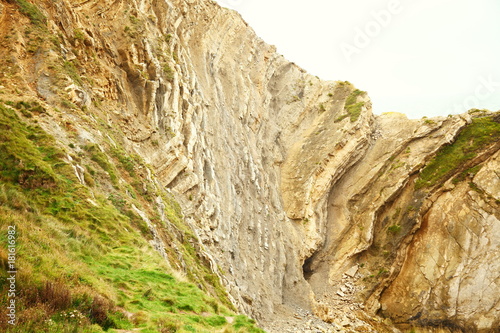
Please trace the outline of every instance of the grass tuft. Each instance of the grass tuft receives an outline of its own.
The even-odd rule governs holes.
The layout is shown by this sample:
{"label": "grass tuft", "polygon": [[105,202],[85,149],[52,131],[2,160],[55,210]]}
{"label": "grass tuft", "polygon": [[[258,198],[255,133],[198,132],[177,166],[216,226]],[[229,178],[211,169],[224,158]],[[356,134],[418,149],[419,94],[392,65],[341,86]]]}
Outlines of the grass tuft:
{"label": "grass tuft", "polygon": [[358,120],[361,113],[362,108],[365,104],[365,102],[356,102],[358,97],[359,96],[367,93],[356,88],[348,97],[347,97],[344,108],[345,113],[334,120],[335,123],[339,122],[348,117],[349,117],[351,122],[354,122]]}
{"label": "grass tuft", "polygon": [[401,226],[399,225],[392,225],[390,226],[389,226],[387,230],[389,230],[387,231],[393,234],[398,234],[401,230]]}
{"label": "grass tuft", "polygon": [[14,0],[14,1],[17,5],[21,13],[29,18],[32,23],[33,24],[37,26],[42,27],[46,26],[47,22],[47,19],[37,6],[25,0]]}

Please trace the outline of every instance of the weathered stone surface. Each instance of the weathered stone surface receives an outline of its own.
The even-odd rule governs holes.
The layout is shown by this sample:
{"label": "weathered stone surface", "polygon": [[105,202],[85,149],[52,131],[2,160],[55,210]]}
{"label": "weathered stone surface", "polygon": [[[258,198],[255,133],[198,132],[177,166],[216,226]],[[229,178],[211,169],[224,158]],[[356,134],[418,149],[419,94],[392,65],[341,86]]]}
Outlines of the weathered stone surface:
{"label": "weathered stone surface", "polygon": [[[20,70],[19,82],[30,96],[53,108],[36,120],[65,146],[76,141],[77,145],[113,143],[106,130],[119,130],[123,146],[144,158],[162,182],[181,202],[185,217],[202,244],[200,248],[224,284],[237,308],[259,320],[271,332],[323,330],[329,332],[390,332],[397,331],[374,314],[378,311],[400,323],[450,323],[471,330],[485,331],[498,329],[499,276],[500,156],[497,150],[476,163],[483,167],[466,182],[453,183],[451,173],[442,187],[417,191],[412,187],[422,168],[440,148],[452,142],[471,119],[468,114],[411,121],[397,112],[374,117],[367,93],[357,95],[354,102],[361,104],[359,118],[346,116],[346,103],[356,87],[346,82],[326,82],[306,73],[256,36],[238,14],[207,0],[176,0],[84,1],[77,4],[63,1],[39,1],[48,17],[48,27],[54,36],[61,35],[61,47],[50,47],[42,57],[27,56],[21,39],[13,44],[11,57]],[[78,59],[79,76],[66,74],[57,79],[50,75],[53,64]],[[55,113],[62,97],[80,107]],[[73,38],[75,28],[83,32],[83,40]],[[155,236],[153,245],[161,252],[164,247]],[[83,183],[81,170],[74,169]]]}
{"label": "weathered stone surface", "polygon": [[500,150],[491,158],[489,162],[482,167],[482,168],[474,178],[473,180],[476,185],[488,194],[495,198],[496,200],[500,200]]}
{"label": "weathered stone surface", "polygon": [[[409,248],[407,258],[398,276],[382,295],[381,301],[384,311],[396,316],[401,322],[419,314],[420,320],[438,324],[451,319],[472,331],[481,331],[488,332],[499,325],[500,309],[496,306],[500,300],[499,287],[500,225],[497,202],[486,198],[472,189],[467,183],[461,183],[452,190],[444,193],[437,198],[424,216],[422,225]],[[476,176],[479,182],[484,181],[485,174],[491,171],[498,162],[498,152],[484,167],[483,173]],[[493,176],[485,183],[489,185],[495,181]],[[498,191],[493,192],[498,196]]]}

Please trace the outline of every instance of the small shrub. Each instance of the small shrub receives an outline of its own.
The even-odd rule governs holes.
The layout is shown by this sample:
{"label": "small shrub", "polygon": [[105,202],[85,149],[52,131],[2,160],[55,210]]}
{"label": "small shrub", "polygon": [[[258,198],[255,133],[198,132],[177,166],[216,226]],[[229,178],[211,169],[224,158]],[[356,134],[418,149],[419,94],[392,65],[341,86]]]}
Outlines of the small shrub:
{"label": "small shrub", "polygon": [[174,70],[167,64],[166,63],[163,67],[163,68],[165,75],[166,79],[171,82],[174,80]]}
{"label": "small shrub", "polygon": [[[340,116],[333,121],[337,123],[341,121],[347,117],[350,117],[350,122],[354,122],[358,120],[361,113],[362,108],[365,104],[364,102],[360,102],[356,103],[357,97],[366,93],[358,89],[356,89],[348,96],[345,102],[344,110],[346,113]],[[345,83],[341,85],[342,87]]]}
{"label": "small shrub", "polygon": [[71,61],[64,61],[63,64],[63,69],[74,82],[81,86],[83,85],[83,82],[80,76],[76,67],[75,63]]}
{"label": "small shrub", "polygon": [[75,40],[79,40],[83,41],[85,39],[85,35],[83,31],[79,29],[75,29],[74,32],[74,38]]}
{"label": "small shrub", "polygon": [[177,323],[165,318],[164,318],[157,320],[157,326],[159,330],[160,333],[173,333],[177,332],[180,328],[180,327],[179,323]]}
{"label": "small shrub", "polygon": [[179,325],[175,324],[171,323],[173,324],[169,324],[169,326],[161,328],[160,329],[160,333],[174,333],[178,331],[178,329]]}
{"label": "small shrub", "polygon": [[141,325],[147,322],[149,317],[147,313],[144,311],[138,311],[138,312],[134,314],[132,318],[132,322],[136,325]]}
{"label": "small shrub", "polygon": [[129,18],[130,22],[135,25],[139,24],[140,22],[140,21],[136,16],[132,15],[130,15]]}
{"label": "small shrub", "polygon": [[46,282],[44,286],[40,288],[39,293],[40,301],[47,304],[54,310],[65,310],[69,308],[72,302],[71,294],[67,286],[60,282]]}
{"label": "small shrub", "polygon": [[349,116],[348,114],[343,114],[345,115],[342,115],[338,117],[333,121],[336,123],[337,123],[341,121]]}
{"label": "small shrub", "polygon": [[365,94],[365,92],[358,89],[356,89],[347,97],[346,101],[346,105],[352,105],[356,103],[357,97],[363,94]]}
{"label": "small shrub", "polygon": [[395,220],[398,218],[401,212],[401,208],[398,207],[392,216],[392,219]]}
{"label": "small shrub", "polygon": [[378,277],[385,275],[389,272],[386,268],[382,267],[383,268],[380,268],[377,274],[377,278]]}
{"label": "small shrub", "polygon": [[64,100],[61,100],[61,105],[66,108],[71,109],[75,109],[78,107],[70,101],[66,99],[62,99]]}
{"label": "small shrub", "polygon": [[456,177],[452,180],[453,185],[454,184],[457,184],[462,181],[466,179],[468,177],[473,178],[482,167],[482,165],[477,165],[462,172]]}
{"label": "small shrub", "polygon": [[84,151],[85,150],[92,154],[91,155],[91,160],[95,162],[105,171],[109,174],[111,181],[113,185],[117,185],[118,179],[111,164],[109,162],[107,157],[97,146],[93,145],[88,145],[84,147]]}
{"label": "small shrub", "polygon": [[475,183],[471,181],[470,183],[469,181],[469,187],[476,192],[482,194],[484,193],[483,190],[478,187]]}
{"label": "small shrub", "polygon": [[106,330],[114,326],[113,320],[109,317],[108,313],[112,310],[113,304],[108,300],[100,296],[95,296],[90,307],[90,318],[93,322],[98,324]]}
{"label": "small shrub", "polygon": [[406,210],[407,212],[411,212],[416,210],[416,207],[412,205],[409,205]]}
{"label": "small shrub", "polygon": [[389,226],[387,230],[389,230],[387,231],[393,234],[398,234],[401,230],[401,226],[399,225],[391,225],[393,226]]}
{"label": "small shrub", "polygon": [[194,311],[194,307],[190,304],[182,304],[178,306],[178,309],[181,310],[185,311],[192,312]]}
{"label": "small shrub", "polygon": [[114,148],[111,152],[113,156],[114,157],[118,160],[123,168],[128,172],[131,177],[135,177],[136,176],[135,167],[136,162],[134,161],[138,159],[137,157],[133,158],[129,156],[126,152],[120,149],[119,149]]}
{"label": "small shrub", "polygon": [[364,102],[360,102],[355,104],[347,106],[346,109],[352,123],[358,120],[361,113],[362,108],[365,104]]}

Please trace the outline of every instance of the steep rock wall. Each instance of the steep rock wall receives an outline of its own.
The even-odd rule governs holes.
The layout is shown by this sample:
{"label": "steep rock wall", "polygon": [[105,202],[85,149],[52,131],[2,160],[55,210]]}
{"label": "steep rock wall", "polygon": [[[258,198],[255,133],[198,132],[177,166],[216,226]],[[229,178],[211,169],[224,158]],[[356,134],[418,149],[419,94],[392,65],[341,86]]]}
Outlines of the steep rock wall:
{"label": "steep rock wall", "polygon": [[[19,32],[10,47],[10,62],[19,69],[18,80],[25,93],[64,110],[60,119],[46,119],[41,124],[58,136],[66,121],[92,118],[103,119],[110,128],[119,127],[125,134],[123,145],[149,162],[164,185],[180,198],[186,219],[201,240],[214,271],[221,276],[235,305],[268,325],[277,318],[285,318],[284,325],[306,325],[304,318],[291,318],[298,307],[312,311],[320,318],[346,330],[392,330],[372,318],[376,312],[402,323],[441,324],[478,330],[498,328],[496,309],[499,292],[497,271],[498,171],[497,146],[482,147],[488,156],[474,163],[484,165],[473,181],[481,192],[462,184],[445,191],[416,191],[414,185],[422,169],[442,147],[453,142],[462,129],[472,121],[469,115],[411,121],[398,114],[373,116],[368,96],[346,82],[325,82],[304,72],[262,41],[235,12],[223,9],[211,1],[193,0],[103,1],[72,3],[65,1],[37,1],[48,18],[48,31],[57,38],[47,45],[38,45]],[[12,23],[13,5],[5,2],[1,22],[4,35]],[[90,139],[83,130],[76,134],[82,145]],[[482,304],[476,297],[469,302],[467,295],[490,295]]]}

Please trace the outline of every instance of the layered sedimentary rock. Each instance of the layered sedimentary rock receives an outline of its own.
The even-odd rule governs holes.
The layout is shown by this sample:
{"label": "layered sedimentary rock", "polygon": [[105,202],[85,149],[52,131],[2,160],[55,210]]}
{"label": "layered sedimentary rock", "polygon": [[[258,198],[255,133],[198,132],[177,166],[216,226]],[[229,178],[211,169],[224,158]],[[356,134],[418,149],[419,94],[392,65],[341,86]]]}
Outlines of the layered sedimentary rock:
{"label": "layered sedimentary rock", "polygon": [[[500,291],[498,246],[499,238],[499,181],[498,132],[492,132],[495,137],[476,152],[478,156],[469,167],[483,166],[470,180],[452,184],[451,179],[464,170],[452,170],[433,187],[414,189],[422,169],[443,146],[450,145],[471,121],[470,114],[412,121],[399,114],[372,115],[369,97],[347,82],[323,82],[288,61],[258,37],[239,15],[206,0],[37,1],[47,18],[48,33],[59,37],[50,45],[37,47],[21,33],[14,34],[10,57],[11,65],[18,68],[19,86],[48,106],[61,108],[62,99],[71,103],[59,116],[42,119],[40,124],[64,141],[65,121],[103,119],[109,128],[121,128],[128,151],[141,155],[151,165],[164,185],[179,197],[186,217],[237,307],[278,332],[270,323],[280,318],[290,325],[308,325],[301,317],[291,318],[298,308],[310,311],[321,319],[345,330],[392,331],[390,322],[381,323],[378,313],[398,323],[431,324],[482,331],[498,329]],[[79,145],[104,140],[106,133],[75,130]],[[14,5],[3,2],[1,25],[4,36],[12,26]]]}

